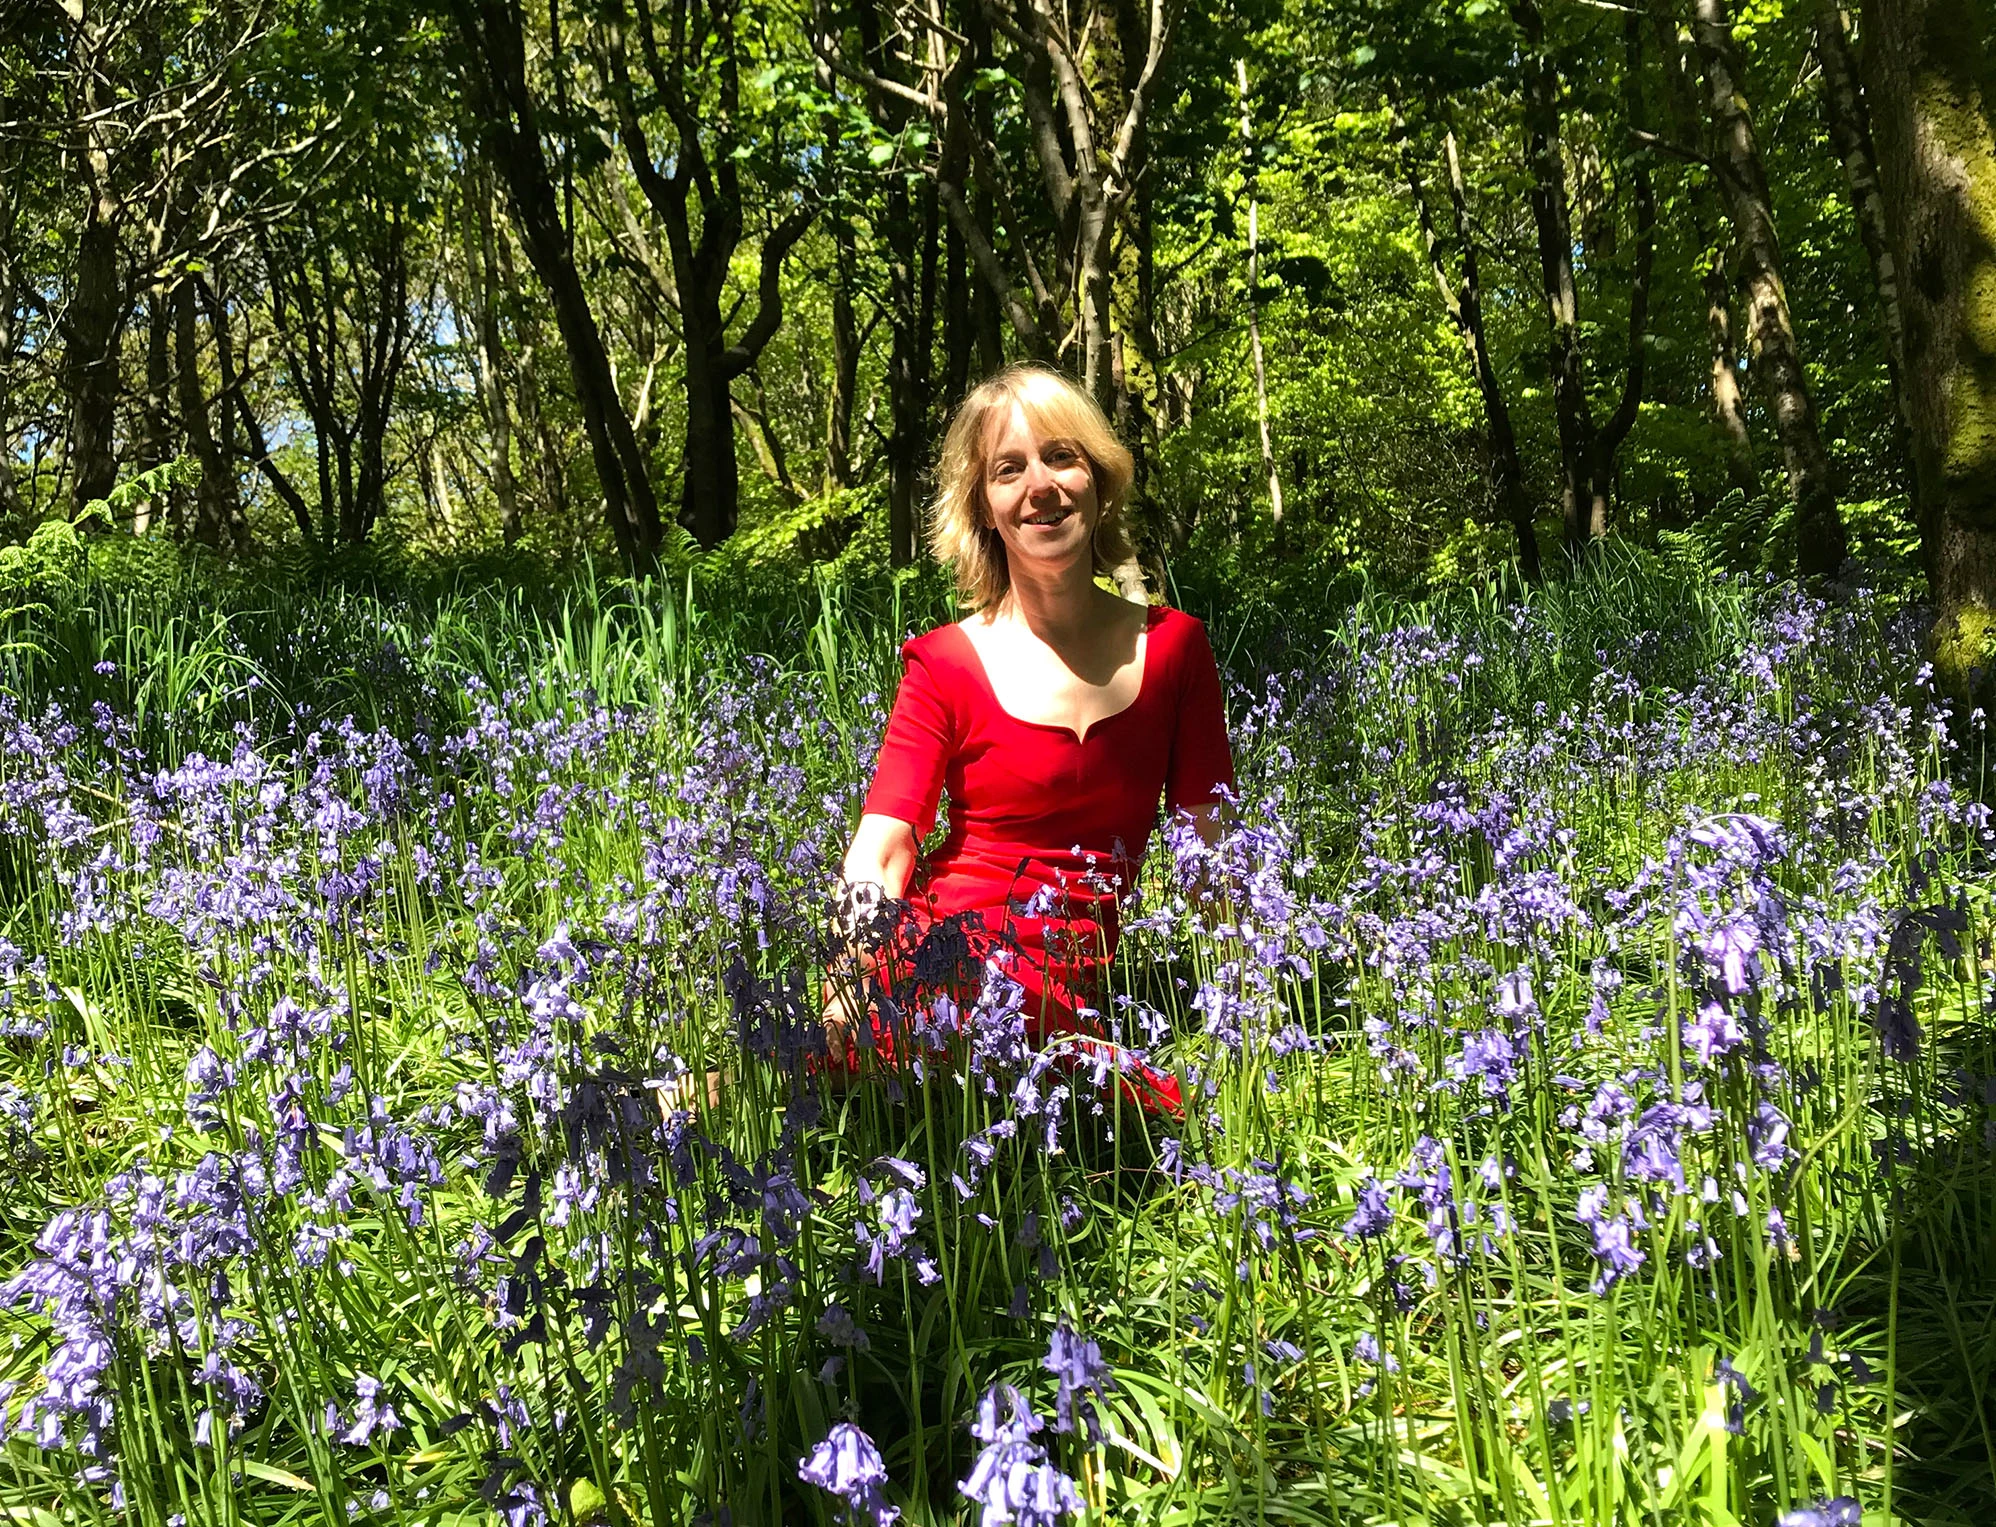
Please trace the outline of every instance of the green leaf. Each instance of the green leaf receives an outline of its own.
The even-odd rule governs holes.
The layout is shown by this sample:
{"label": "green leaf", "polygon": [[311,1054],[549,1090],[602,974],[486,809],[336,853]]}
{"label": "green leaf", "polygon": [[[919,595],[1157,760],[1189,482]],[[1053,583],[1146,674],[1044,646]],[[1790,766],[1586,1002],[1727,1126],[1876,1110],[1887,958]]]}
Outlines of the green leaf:
{"label": "green leaf", "polygon": [[301,1492],[312,1492],[315,1488],[311,1482],[296,1474],[276,1466],[254,1460],[245,1460],[240,1465],[244,1473],[253,1478]]}

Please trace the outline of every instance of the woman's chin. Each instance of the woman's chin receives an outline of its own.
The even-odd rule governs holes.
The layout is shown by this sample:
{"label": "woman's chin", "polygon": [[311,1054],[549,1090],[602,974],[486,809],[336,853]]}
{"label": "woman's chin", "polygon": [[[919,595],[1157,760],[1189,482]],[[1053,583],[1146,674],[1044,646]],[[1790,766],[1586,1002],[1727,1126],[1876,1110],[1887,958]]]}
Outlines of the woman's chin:
{"label": "woman's chin", "polygon": [[1037,532],[1021,544],[1008,547],[1008,556],[1014,569],[1023,565],[1045,577],[1066,571],[1076,563],[1089,561],[1090,552],[1087,538],[1064,525],[1055,530]]}

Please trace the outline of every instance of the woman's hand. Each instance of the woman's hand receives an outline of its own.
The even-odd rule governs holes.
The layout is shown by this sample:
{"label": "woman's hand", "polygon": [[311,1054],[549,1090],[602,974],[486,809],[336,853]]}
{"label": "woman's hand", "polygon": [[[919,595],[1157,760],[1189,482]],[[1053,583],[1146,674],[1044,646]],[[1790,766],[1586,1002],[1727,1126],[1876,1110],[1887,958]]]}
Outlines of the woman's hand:
{"label": "woman's hand", "polygon": [[1195,899],[1204,900],[1213,890],[1212,863],[1210,851],[1217,847],[1227,829],[1226,804],[1220,800],[1186,808],[1193,831],[1206,852],[1199,853],[1187,866],[1181,860],[1181,866],[1188,874],[1187,888]]}
{"label": "woman's hand", "polygon": [[881,905],[904,897],[916,864],[917,842],[911,822],[869,812],[862,816],[843,862],[838,935],[844,947],[834,953],[823,989],[822,1022],[833,1061],[825,1075],[835,1091],[850,1084],[859,1026],[867,1020],[863,984],[874,963],[874,953],[864,946],[864,933]]}

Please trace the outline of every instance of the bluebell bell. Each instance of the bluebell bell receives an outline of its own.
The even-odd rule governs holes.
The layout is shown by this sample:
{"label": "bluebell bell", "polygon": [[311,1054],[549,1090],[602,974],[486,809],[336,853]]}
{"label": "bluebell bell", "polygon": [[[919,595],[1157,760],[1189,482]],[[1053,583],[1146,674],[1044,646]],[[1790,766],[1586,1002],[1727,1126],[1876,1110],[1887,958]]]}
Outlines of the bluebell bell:
{"label": "bluebell bell", "polygon": [[828,1433],[798,1465],[798,1478],[839,1497],[844,1503],[847,1523],[869,1522],[874,1527],[888,1527],[900,1517],[899,1510],[887,1503],[879,1488],[888,1482],[887,1471],[876,1446],[863,1430],[844,1421],[834,1424]]}
{"label": "bluebell bell", "polygon": [[1840,1496],[1820,1499],[1810,1504],[1781,1513],[1777,1519],[1777,1527],[1860,1527],[1862,1513],[1859,1504],[1854,1498]]}
{"label": "bluebell bell", "polygon": [[351,1420],[339,1437],[340,1441],[353,1445],[364,1445],[376,1436],[387,1436],[402,1428],[402,1423],[391,1406],[384,1400],[381,1382],[363,1372],[355,1377],[356,1401]]}
{"label": "bluebell bell", "polygon": [[1391,1228],[1394,1213],[1384,1188],[1375,1178],[1368,1178],[1359,1190],[1357,1209],[1344,1224],[1340,1232],[1346,1239],[1371,1238],[1383,1235]]}
{"label": "bluebell bell", "polygon": [[1073,1331],[1064,1318],[1057,1323],[1041,1366],[1057,1378],[1056,1430],[1066,1433],[1084,1427],[1092,1443],[1100,1440],[1100,1427],[1092,1397],[1105,1394],[1116,1386],[1098,1343]]}
{"label": "bluebell bell", "polygon": [[959,1483],[960,1492],[979,1508],[979,1527],[1052,1527],[1082,1509],[1084,1503],[1073,1481],[1050,1463],[1044,1448],[1031,1439],[1041,1424],[1016,1390],[998,1384],[981,1397],[972,1433],[983,1445],[968,1477]]}

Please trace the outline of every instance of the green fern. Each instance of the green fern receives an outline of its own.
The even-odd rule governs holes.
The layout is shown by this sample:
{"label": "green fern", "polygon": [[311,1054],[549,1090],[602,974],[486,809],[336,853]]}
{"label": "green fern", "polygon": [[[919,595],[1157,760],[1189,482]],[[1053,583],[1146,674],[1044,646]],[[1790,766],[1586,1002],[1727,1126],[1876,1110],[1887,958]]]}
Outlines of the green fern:
{"label": "green fern", "polygon": [[[106,498],[91,501],[72,519],[53,517],[40,522],[20,544],[0,546],[0,632],[34,619],[49,619],[79,601],[90,585],[90,545],[81,531],[94,525],[108,529],[140,502],[199,484],[200,465],[192,457],[182,457],[137,475],[116,486]],[[0,639],[0,652],[42,651],[29,635]]]}

